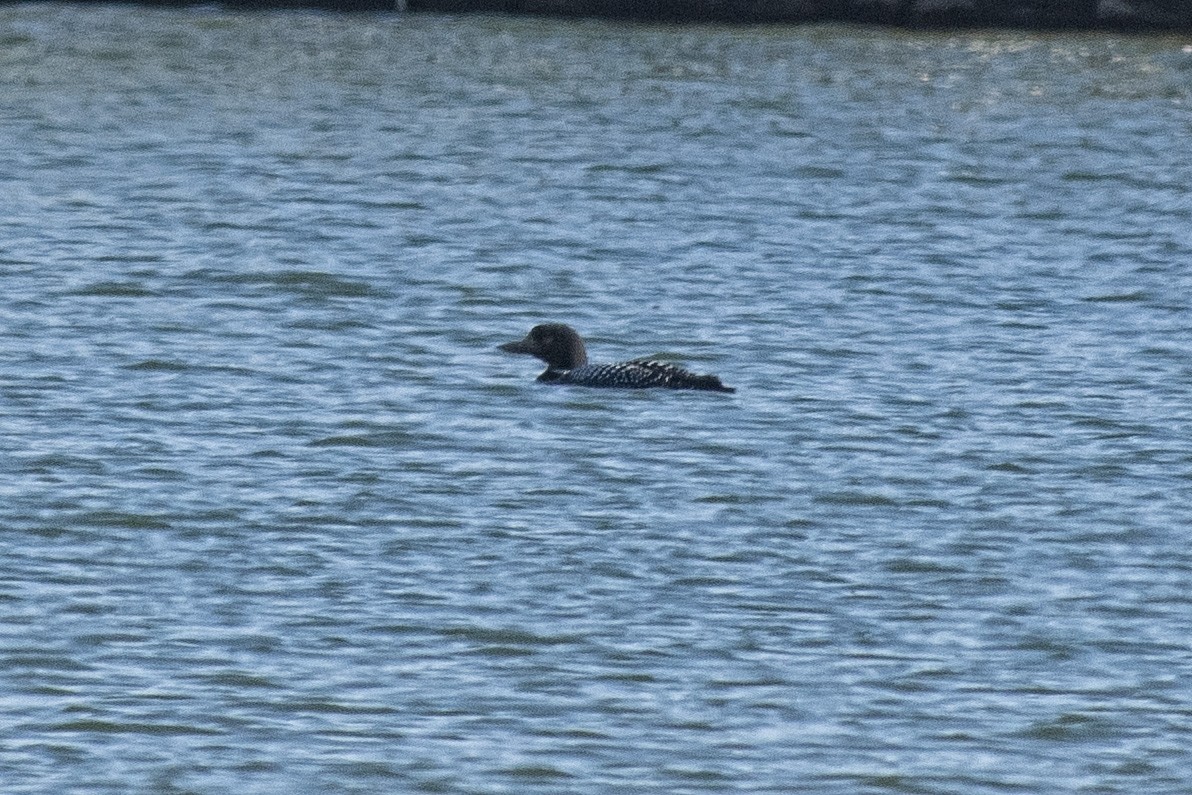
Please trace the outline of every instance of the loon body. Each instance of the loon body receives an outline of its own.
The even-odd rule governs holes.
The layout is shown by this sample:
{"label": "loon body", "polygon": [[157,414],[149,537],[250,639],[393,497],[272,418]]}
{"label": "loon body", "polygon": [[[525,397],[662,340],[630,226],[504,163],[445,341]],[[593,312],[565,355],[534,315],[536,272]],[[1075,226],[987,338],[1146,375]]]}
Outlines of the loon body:
{"label": "loon body", "polygon": [[536,380],[545,383],[596,387],[637,388],[657,387],[725,392],[733,393],[735,389],[723,385],[717,376],[696,374],[672,364],[646,359],[637,359],[615,364],[588,364],[585,346],[578,333],[570,326],[552,323],[535,326],[524,339],[500,345],[500,349],[507,352],[532,355],[546,362],[547,368]]}

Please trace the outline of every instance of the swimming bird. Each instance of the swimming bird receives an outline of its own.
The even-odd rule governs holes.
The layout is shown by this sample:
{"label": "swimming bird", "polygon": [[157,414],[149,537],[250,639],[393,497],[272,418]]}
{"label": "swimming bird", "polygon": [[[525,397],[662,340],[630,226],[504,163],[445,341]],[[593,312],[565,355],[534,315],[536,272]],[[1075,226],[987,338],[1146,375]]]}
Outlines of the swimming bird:
{"label": "swimming bird", "polygon": [[547,368],[536,380],[545,383],[596,387],[641,388],[657,387],[725,392],[735,392],[734,388],[723,385],[718,376],[696,374],[672,364],[648,359],[637,359],[615,364],[588,364],[585,346],[579,334],[568,325],[556,323],[535,325],[524,339],[499,345],[499,349],[511,353],[532,355],[546,362]]}

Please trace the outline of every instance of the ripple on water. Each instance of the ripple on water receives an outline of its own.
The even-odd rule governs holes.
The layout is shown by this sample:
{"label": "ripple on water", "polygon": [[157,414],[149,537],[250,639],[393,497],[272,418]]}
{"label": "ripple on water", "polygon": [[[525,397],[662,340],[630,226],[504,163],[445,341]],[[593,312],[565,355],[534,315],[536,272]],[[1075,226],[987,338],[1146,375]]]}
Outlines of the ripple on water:
{"label": "ripple on water", "polygon": [[[163,791],[719,792],[1182,792],[1189,789],[1186,719],[1189,492],[1186,196],[1185,137],[1183,62],[1169,39],[975,32],[924,35],[828,27],[739,29],[424,15],[245,14],[216,10],[14,5],[0,12],[10,31],[10,114],[1,121],[4,359],[0,518],[7,549],[0,566],[6,719],[16,740],[0,754],[13,793]],[[538,365],[501,354],[494,346],[545,319],[576,324],[600,361],[660,354],[722,376],[736,395],[553,389],[534,382]]]}

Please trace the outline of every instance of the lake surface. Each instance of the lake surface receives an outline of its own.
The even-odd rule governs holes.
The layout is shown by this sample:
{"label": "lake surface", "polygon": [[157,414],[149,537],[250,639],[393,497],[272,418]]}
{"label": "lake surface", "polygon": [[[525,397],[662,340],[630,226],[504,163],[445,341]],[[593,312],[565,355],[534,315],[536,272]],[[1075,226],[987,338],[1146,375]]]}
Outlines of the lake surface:
{"label": "lake surface", "polygon": [[[680,27],[427,15],[330,16],[33,4],[0,6],[0,607],[0,779],[5,793],[940,793],[1190,793],[1192,772],[1192,47],[1179,38],[1000,33],[924,34],[839,27]],[[534,382],[539,363],[494,348],[548,319],[576,325],[596,362],[657,354],[721,376],[737,394],[551,388]]]}

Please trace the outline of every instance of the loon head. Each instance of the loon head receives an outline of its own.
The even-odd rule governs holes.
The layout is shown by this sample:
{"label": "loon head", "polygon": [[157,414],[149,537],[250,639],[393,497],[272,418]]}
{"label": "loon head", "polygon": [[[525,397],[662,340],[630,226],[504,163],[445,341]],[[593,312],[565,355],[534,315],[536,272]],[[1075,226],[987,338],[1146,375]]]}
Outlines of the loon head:
{"label": "loon head", "polygon": [[583,341],[574,329],[564,324],[550,323],[534,326],[523,340],[501,344],[499,349],[507,352],[532,355],[546,362],[550,369],[569,370],[587,364],[587,356]]}

